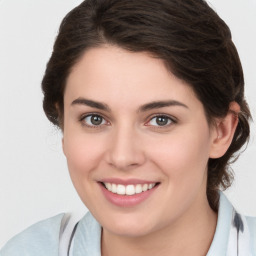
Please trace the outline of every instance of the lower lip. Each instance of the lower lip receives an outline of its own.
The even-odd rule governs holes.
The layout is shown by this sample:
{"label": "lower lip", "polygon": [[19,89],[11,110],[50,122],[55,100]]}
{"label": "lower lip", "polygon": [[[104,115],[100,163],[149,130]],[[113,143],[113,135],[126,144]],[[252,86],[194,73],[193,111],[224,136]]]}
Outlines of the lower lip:
{"label": "lower lip", "polygon": [[151,194],[154,193],[158,185],[151,189],[141,193],[132,195],[121,195],[113,193],[108,190],[101,184],[100,185],[101,189],[104,195],[108,201],[117,206],[122,207],[130,207],[135,206],[141,203],[151,196]]}

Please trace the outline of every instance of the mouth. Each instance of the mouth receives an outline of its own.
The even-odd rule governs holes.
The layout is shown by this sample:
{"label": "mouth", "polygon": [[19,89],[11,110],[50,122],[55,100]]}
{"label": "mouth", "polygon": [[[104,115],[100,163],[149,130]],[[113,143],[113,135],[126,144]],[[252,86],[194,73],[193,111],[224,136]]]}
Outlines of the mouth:
{"label": "mouth", "polygon": [[121,207],[135,207],[139,205],[150,198],[152,198],[152,195],[156,193],[157,189],[161,183],[159,182],[148,181],[144,181],[136,179],[123,180],[114,178],[103,180],[98,182],[105,197],[110,203],[116,206]]}
{"label": "mouth", "polygon": [[114,194],[120,195],[133,196],[131,195],[141,194],[150,190],[154,188],[160,184],[159,182],[153,183],[135,184],[131,184],[123,185],[125,184],[120,184],[105,182],[101,182],[102,186],[110,192]]}

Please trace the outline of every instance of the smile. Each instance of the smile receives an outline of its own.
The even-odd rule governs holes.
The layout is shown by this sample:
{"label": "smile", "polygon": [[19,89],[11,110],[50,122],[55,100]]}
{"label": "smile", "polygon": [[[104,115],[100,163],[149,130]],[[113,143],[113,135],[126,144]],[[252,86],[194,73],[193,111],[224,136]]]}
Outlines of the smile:
{"label": "smile", "polygon": [[144,181],[136,179],[123,180],[115,178],[111,178],[103,181],[98,182],[100,186],[102,192],[104,196],[107,201],[116,206],[124,208],[129,207],[134,207],[139,205],[153,196],[156,192],[161,183],[159,182],[148,181]]}
{"label": "smile", "polygon": [[125,195],[129,196],[142,193],[147,191],[150,190],[155,187],[157,183],[143,184],[137,184],[135,185],[131,184],[125,185],[121,184],[107,183],[103,182],[104,185],[107,190],[115,194],[121,195]]}

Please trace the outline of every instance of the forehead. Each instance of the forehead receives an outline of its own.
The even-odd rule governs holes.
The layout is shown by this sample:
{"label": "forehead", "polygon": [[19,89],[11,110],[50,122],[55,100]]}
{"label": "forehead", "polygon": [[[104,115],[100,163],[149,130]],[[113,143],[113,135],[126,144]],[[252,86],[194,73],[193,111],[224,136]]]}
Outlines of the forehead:
{"label": "forehead", "polygon": [[112,104],[117,103],[133,102],[133,104],[143,104],[150,101],[161,100],[168,100],[170,99],[189,102],[198,101],[191,87],[183,81],[174,76],[166,67],[165,63],[161,59],[155,58],[148,53],[144,52],[130,52],[118,47],[112,46],[101,46],[103,47],[93,48],[86,51],[80,60],[73,68],[67,80],[66,88],[64,98],[65,102],[80,97],[95,98],[99,101],[106,101]]}

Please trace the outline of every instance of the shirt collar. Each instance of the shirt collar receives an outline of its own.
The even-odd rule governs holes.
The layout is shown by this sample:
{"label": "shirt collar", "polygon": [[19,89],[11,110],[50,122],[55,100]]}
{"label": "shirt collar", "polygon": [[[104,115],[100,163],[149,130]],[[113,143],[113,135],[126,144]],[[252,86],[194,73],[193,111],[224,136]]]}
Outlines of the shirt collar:
{"label": "shirt collar", "polygon": [[229,238],[230,228],[232,220],[233,207],[229,201],[226,197],[221,191],[220,194],[220,200],[218,212],[218,216],[217,225],[213,240],[209,250],[207,254],[207,256],[226,255]]}
{"label": "shirt collar", "polygon": [[86,255],[95,256],[101,256],[101,230],[102,230],[100,225],[91,214],[89,211],[80,221],[78,225],[75,233],[74,240],[72,256],[82,256]]}

